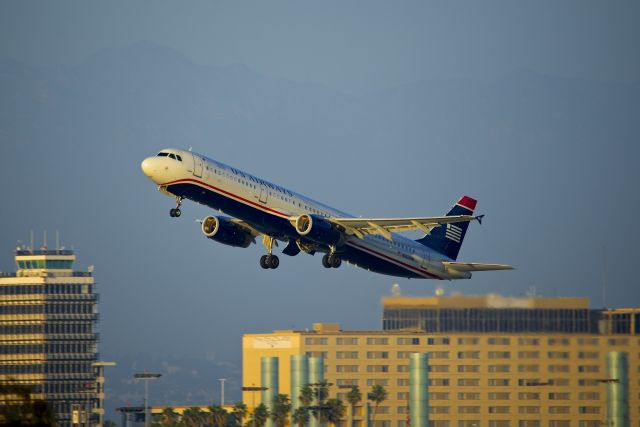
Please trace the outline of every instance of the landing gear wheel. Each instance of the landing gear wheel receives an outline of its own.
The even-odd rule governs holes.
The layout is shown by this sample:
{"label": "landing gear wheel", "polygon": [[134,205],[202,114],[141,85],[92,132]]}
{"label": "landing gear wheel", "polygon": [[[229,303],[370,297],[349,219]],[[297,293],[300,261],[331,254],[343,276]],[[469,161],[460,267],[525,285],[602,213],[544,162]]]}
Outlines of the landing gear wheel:
{"label": "landing gear wheel", "polygon": [[262,255],[260,258],[260,266],[264,269],[269,269],[270,267],[267,261],[267,260],[269,256],[267,255]]}
{"label": "landing gear wheel", "polygon": [[181,210],[178,208],[172,208],[174,209],[170,209],[170,216],[173,217],[180,217],[181,213]]}
{"label": "landing gear wheel", "polygon": [[325,254],[322,258],[322,265],[326,268],[331,268],[332,266],[330,260],[331,256],[329,254]]}
{"label": "landing gear wheel", "polygon": [[335,255],[330,256],[330,261],[329,259],[332,268],[338,268],[340,267],[342,262],[340,257],[334,254]]}
{"label": "landing gear wheel", "polygon": [[279,259],[277,256],[273,255],[270,256],[269,255],[267,261],[269,265],[270,269],[274,269],[278,268],[279,264]]}

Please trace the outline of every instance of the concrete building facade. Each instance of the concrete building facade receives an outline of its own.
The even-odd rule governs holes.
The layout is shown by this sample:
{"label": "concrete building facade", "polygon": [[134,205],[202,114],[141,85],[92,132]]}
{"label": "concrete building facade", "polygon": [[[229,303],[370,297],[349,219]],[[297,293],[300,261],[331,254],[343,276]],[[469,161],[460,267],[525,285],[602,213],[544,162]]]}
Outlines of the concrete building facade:
{"label": "concrete building facade", "polygon": [[[15,260],[17,269],[15,273],[0,273],[0,384],[29,387],[32,398],[45,400],[52,405],[60,427],[70,426],[74,424],[89,425],[100,411],[94,364],[97,360],[97,298],[93,273],[73,271],[75,255],[71,250],[50,250],[45,248],[38,250],[19,248],[16,252]],[[8,407],[20,403],[19,397],[10,393],[0,394],[0,406]]]}
{"label": "concrete building facade", "polygon": [[[243,381],[245,385],[260,385],[260,357],[278,357],[280,366],[279,391],[290,395],[290,355],[324,356],[326,381],[333,384],[330,395],[344,401],[349,386],[358,385],[364,397],[374,384],[381,384],[388,392],[388,399],[381,404],[375,417],[375,427],[406,427],[409,422],[409,354],[426,351],[429,355],[429,425],[435,427],[596,427],[606,424],[607,379],[606,355],[611,352],[625,352],[628,358],[629,410],[630,426],[640,427],[639,373],[640,367],[640,330],[637,326],[640,309],[590,310],[586,298],[522,298],[442,296],[429,298],[392,297],[383,299],[384,317],[393,311],[396,317],[412,318],[425,317],[440,323],[439,330],[427,332],[417,324],[395,329],[386,316],[383,324],[389,329],[378,331],[344,331],[336,324],[315,324],[312,330],[279,330],[264,334],[246,334],[243,338]],[[356,406],[353,416],[355,427],[365,427],[373,412],[365,400]],[[251,402],[251,395],[244,395],[244,402]]]}

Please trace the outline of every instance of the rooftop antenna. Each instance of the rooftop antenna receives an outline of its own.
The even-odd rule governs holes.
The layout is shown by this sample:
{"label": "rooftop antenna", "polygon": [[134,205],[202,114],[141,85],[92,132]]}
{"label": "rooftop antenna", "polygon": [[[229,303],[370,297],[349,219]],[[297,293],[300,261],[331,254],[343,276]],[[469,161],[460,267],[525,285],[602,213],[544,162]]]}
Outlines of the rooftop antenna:
{"label": "rooftop antenna", "polygon": [[59,230],[56,230],[56,244],[55,249],[58,250],[60,249],[59,238]]}
{"label": "rooftop antenna", "polygon": [[30,230],[30,246],[29,250],[32,251],[33,251],[34,245],[34,231],[32,230]]}
{"label": "rooftop antenna", "polygon": [[44,230],[43,233],[43,248],[45,248],[46,250],[47,244],[47,230]]}
{"label": "rooftop antenna", "polygon": [[603,307],[607,309],[607,281],[606,254],[606,246],[603,245],[602,250],[602,289]]}

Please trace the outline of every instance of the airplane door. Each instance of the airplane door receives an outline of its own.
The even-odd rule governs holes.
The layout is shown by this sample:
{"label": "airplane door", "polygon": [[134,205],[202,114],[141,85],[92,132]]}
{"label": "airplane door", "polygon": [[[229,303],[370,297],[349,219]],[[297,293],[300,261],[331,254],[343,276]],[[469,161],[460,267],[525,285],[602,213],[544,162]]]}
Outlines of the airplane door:
{"label": "airplane door", "polygon": [[267,201],[268,196],[268,192],[267,188],[263,185],[261,185],[260,188],[260,192],[259,201],[262,203],[266,203]]}
{"label": "airplane door", "polygon": [[203,165],[203,159],[198,156],[194,154],[192,156],[194,160],[194,167],[193,172],[194,176],[198,177],[202,177]]}

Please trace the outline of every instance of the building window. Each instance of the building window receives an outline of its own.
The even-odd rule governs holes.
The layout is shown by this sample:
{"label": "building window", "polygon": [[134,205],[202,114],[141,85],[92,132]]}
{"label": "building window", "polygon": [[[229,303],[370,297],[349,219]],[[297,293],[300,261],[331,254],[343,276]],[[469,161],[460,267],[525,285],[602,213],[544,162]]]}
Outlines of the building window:
{"label": "building window", "polygon": [[539,339],[537,338],[518,338],[518,345],[524,345],[535,346],[539,345]]}
{"label": "building window", "polygon": [[430,351],[432,352],[428,352],[429,356],[429,359],[449,359],[449,352],[447,351]]}
{"label": "building window", "polygon": [[460,359],[478,359],[481,352],[477,351],[464,351],[462,352],[458,352],[457,354],[457,358]]}
{"label": "building window", "polygon": [[441,373],[449,372],[449,365],[429,365],[428,368],[428,372]]}
{"label": "building window", "polygon": [[554,345],[565,345],[565,346],[569,345],[569,339],[567,338],[549,338],[547,341],[549,346]]}
{"label": "building window", "polygon": [[441,337],[437,338],[428,338],[427,341],[427,345],[449,345],[450,341],[451,340],[447,337]]}
{"label": "building window", "polygon": [[510,420],[489,420],[489,427],[510,427]]}
{"label": "building window", "polygon": [[[429,420],[429,424],[428,427],[450,427],[450,423],[449,420]],[[406,423],[405,421],[405,425],[406,427]]]}
{"label": "building window", "polygon": [[336,372],[341,373],[348,373],[346,372],[353,373],[358,372],[358,365],[336,365]]}
{"label": "building window", "polygon": [[358,380],[356,379],[337,379],[336,382],[338,386],[357,386],[358,384]]}
{"label": "building window", "polygon": [[397,344],[400,345],[419,345],[420,343],[420,339],[418,338],[397,338]]}
{"label": "building window", "polygon": [[535,359],[539,358],[539,351],[521,351],[519,352],[518,353],[518,358],[531,359]]}
{"label": "building window", "polygon": [[579,365],[578,368],[578,372],[583,373],[595,373],[599,372],[599,365]]}
{"label": "building window", "polygon": [[600,398],[600,393],[598,392],[580,392],[578,396],[579,401],[580,400],[599,400]]}
{"label": "building window", "polygon": [[540,427],[540,423],[539,420],[519,420],[518,423],[518,427]]}
{"label": "building window", "polygon": [[488,386],[509,386],[509,379],[499,378],[492,378],[488,380]]}
{"label": "building window", "polygon": [[403,401],[409,399],[409,393],[407,392],[398,392],[397,395],[397,400]]}
{"label": "building window", "polygon": [[506,392],[489,392],[488,394],[489,400],[509,400],[510,398],[510,393]]}
{"label": "building window", "polygon": [[433,379],[429,379],[428,382],[429,386],[449,386],[450,382],[449,379],[443,378],[431,378]]}
{"label": "building window", "polygon": [[518,409],[518,413],[523,414],[538,414],[541,407],[537,406],[519,406]]}
{"label": "building window", "polygon": [[339,345],[358,345],[358,338],[346,337],[341,337],[336,339],[336,344]]}
{"label": "building window", "polygon": [[548,365],[548,372],[553,373],[568,373],[569,371],[569,365]]}
{"label": "building window", "polygon": [[489,365],[488,368],[488,372],[493,373],[495,373],[500,372],[505,373],[510,371],[510,366],[508,365]]}
{"label": "building window", "polygon": [[[480,421],[478,420],[459,420],[458,423],[458,427],[479,427],[480,425]],[[470,413],[474,413],[472,412],[467,412]]]}
{"label": "building window", "polygon": [[599,352],[595,351],[589,352],[580,351],[582,352],[578,352],[578,358],[581,359],[599,359]]}
{"label": "building window", "polygon": [[397,386],[401,387],[410,385],[409,384],[409,379],[407,378],[401,378],[397,379]]}
{"label": "building window", "polygon": [[479,386],[479,379],[475,378],[471,379],[462,378],[457,381],[458,386]]}
{"label": "building window", "polygon": [[450,412],[450,407],[448,406],[430,406],[429,409],[429,413],[434,414],[449,414]]}
{"label": "building window", "polygon": [[476,345],[479,343],[479,339],[476,337],[460,337],[462,338],[458,338],[457,343],[458,341],[458,345]]}
{"label": "building window", "polygon": [[409,372],[409,365],[397,365],[396,369],[398,373],[399,372]]}
{"label": "building window", "polygon": [[492,337],[488,339],[488,344],[491,345],[510,345],[510,339],[505,337]]}
{"label": "building window", "polygon": [[550,351],[552,352],[548,352],[548,358],[551,359],[568,359],[569,357],[569,352],[564,352]]}
{"label": "building window", "polygon": [[541,366],[536,364],[534,365],[518,365],[518,372],[531,372],[536,373],[534,372],[539,372],[539,367]]}
{"label": "building window", "polygon": [[570,420],[549,420],[549,427],[570,427]]}
{"label": "building window", "polygon": [[518,395],[518,399],[521,400],[539,400],[540,398],[540,393],[532,392],[519,392]]}
{"label": "building window", "polygon": [[[468,406],[464,405],[462,406],[458,406],[458,413],[461,414],[479,414],[480,412],[480,406]],[[478,425],[477,423],[476,426]]]}
{"label": "building window", "polygon": [[387,365],[367,365],[367,372],[389,372],[389,366]]}
{"label": "building window", "polygon": [[566,392],[553,392],[548,394],[549,401],[550,400],[570,400],[570,393]]}
{"label": "building window", "polygon": [[570,407],[568,406],[550,406],[548,410],[549,414],[566,414],[570,413]]}
{"label": "building window", "polygon": [[388,338],[378,338],[380,337],[372,338],[371,337],[366,339],[368,340],[366,341],[367,345],[388,345]]}
{"label": "building window", "polygon": [[388,359],[390,354],[386,351],[368,351],[367,354],[367,358],[370,359]]}
{"label": "building window", "polygon": [[371,386],[378,385],[385,387],[388,386],[388,379],[367,379],[367,386]]}
{"label": "building window", "polygon": [[447,392],[430,392],[428,393],[429,397],[429,400],[449,400],[449,393]]}
{"label": "building window", "polygon": [[459,400],[480,400],[480,393],[463,392],[459,392],[457,396]]}
{"label": "building window", "polygon": [[357,351],[340,351],[336,352],[336,358],[339,359],[358,359],[359,357],[359,352]]}
{"label": "building window", "polygon": [[510,411],[510,406],[489,406],[487,411],[491,414],[508,414]]}
{"label": "building window", "polygon": [[475,373],[479,372],[480,368],[479,370],[480,366],[478,365],[458,365],[458,372],[471,372]]}
{"label": "building window", "polygon": [[305,344],[308,345],[328,345],[328,338],[324,337],[320,338],[316,337],[308,337],[306,338],[305,339]]}

